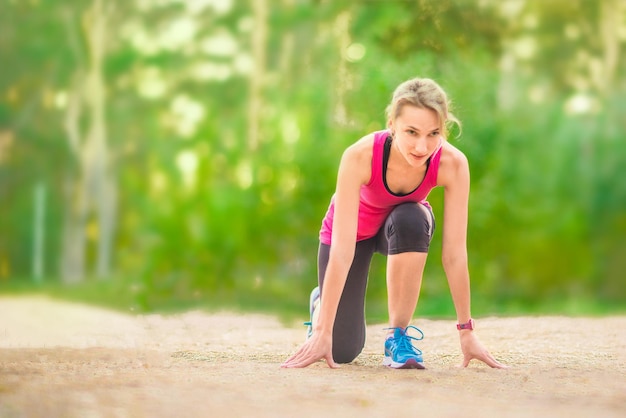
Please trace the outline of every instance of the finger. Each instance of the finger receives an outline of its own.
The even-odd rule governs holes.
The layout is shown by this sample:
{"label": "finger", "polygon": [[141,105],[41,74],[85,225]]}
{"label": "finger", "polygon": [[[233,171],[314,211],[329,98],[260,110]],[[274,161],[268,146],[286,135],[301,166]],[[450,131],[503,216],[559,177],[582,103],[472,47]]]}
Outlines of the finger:
{"label": "finger", "polygon": [[314,357],[309,357],[307,358],[302,358],[288,364],[283,367],[288,368],[304,368],[312,364],[317,361],[318,361],[318,359]]}
{"label": "finger", "polygon": [[468,356],[464,356],[464,358],[462,364],[459,366],[462,368],[466,368],[469,364],[472,358]]}
{"label": "finger", "polygon": [[301,356],[303,351],[303,348],[301,348],[297,351],[286,360],[285,360],[283,364],[291,362],[293,362],[293,361]]}
{"label": "finger", "polygon": [[305,357],[299,357],[292,359],[282,364],[281,367],[288,368],[292,368],[305,367],[312,363],[314,361],[310,361]]}
{"label": "finger", "polygon": [[302,364],[302,360],[300,359],[295,359],[288,362],[283,363],[281,366],[283,368],[292,368],[303,367],[299,365]]}
{"label": "finger", "polygon": [[340,365],[334,361],[334,360],[331,353],[325,357],[325,359],[327,364],[330,368],[335,369],[340,368]]}
{"label": "finger", "polygon": [[293,361],[298,355],[298,353],[296,353],[294,354],[285,360],[282,364],[284,365],[289,363]]}
{"label": "finger", "polygon": [[284,363],[283,362],[283,367],[292,368],[297,368],[306,367],[321,358],[312,353],[309,347],[302,347],[293,357]]}
{"label": "finger", "polygon": [[283,363],[281,365],[282,368],[286,368],[293,367],[294,364],[298,364],[299,362],[299,360],[297,359],[291,359],[287,361],[286,361]]}
{"label": "finger", "polygon": [[482,360],[484,362],[489,366],[493,368],[499,368],[501,369],[508,368],[508,366],[506,366],[498,361],[488,352],[486,352],[483,357]]}
{"label": "finger", "polygon": [[310,362],[302,361],[299,361],[291,363],[281,366],[286,369],[300,369],[306,367],[312,363]]}
{"label": "finger", "polygon": [[493,368],[502,369],[508,369],[510,366],[503,364],[499,362],[495,362],[497,363],[493,366],[492,366]]}
{"label": "finger", "polygon": [[281,366],[286,366],[290,364],[298,363],[304,355],[307,350],[303,347],[301,347],[298,351],[286,360],[283,362]]}
{"label": "finger", "polygon": [[503,369],[507,369],[510,367],[500,362],[494,358],[488,363],[487,363],[490,367],[494,368]]}

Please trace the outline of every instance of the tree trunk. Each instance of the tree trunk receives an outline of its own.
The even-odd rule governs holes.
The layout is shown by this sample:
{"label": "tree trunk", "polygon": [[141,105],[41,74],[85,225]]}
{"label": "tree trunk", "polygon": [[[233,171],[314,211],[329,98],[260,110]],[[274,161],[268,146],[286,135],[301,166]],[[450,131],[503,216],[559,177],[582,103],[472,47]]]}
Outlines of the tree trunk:
{"label": "tree trunk", "polygon": [[604,97],[608,96],[612,89],[619,60],[620,44],[619,29],[620,31],[620,23],[624,16],[624,11],[626,9],[622,0],[606,0],[600,3],[601,12],[600,31],[602,37],[603,51],[603,68],[600,89]]}
{"label": "tree trunk", "polygon": [[[102,0],[94,0],[91,7],[83,16],[83,25],[87,51],[86,70],[78,69],[73,87],[69,93],[69,101],[66,116],[65,126],[70,147],[78,161],[77,178],[67,179],[66,184],[67,206],[63,236],[61,271],[64,282],[75,283],[84,280],[86,271],[86,250],[87,240],[86,231],[90,216],[95,211],[97,226],[97,256],[96,273],[97,277],[107,277],[110,273],[111,257],[115,227],[117,187],[110,170],[109,154],[106,140],[105,103],[105,88],[103,72],[103,63],[106,52],[106,37],[107,11],[103,6]],[[88,126],[85,135],[81,131],[79,121],[84,109]]]}
{"label": "tree trunk", "polygon": [[252,5],[254,17],[254,28],[251,32],[252,39],[252,51],[254,66],[253,70],[250,76],[248,112],[248,147],[251,152],[258,148],[262,102],[262,92],[265,82],[267,34],[268,30],[267,25],[268,6],[266,0],[252,0]]}
{"label": "tree trunk", "polygon": [[86,215],[85,198],[82,192],[83,188],[78,184],[79,180],[72,178],[67,178],[65,182],[65,195],[66,207],[64,215],[64,220],[62,236],[62,249],[60,271],[63,282],[67,284],[73,284],[81,282],[84,278],[85,274],[86,220]]}
{"label": "tree trunk", "polygon": [[33,214],[33,243],[32,266],[32,275],[35,283],[41,283],[43,280],[45,265],[45,256],[44,258],[45,250],[45,226],[46,204],[46,187],[44,182],[40,181],[35,185],[33,196]]}
{"label": "tree trunk", "polygon": [[350,11],[346,10],[341,12],[336,18],[334,24],[334,30],[339,53],[336,84],[334,90],[334,121],[340,125],[344,126],[349,125],[348,114],[346,104],[346,94],[352,87],[352,82],[346,57],[346,52],[351,44],[350,27],[351,15]]}
{"label": "tree trunk", "polygon": [[91,10],[87,16],[86,35],[89,52],[89,67],[87,77],[87,98],[90,111],[91,126],[87,137],[85,161],[84,169],[89,178],[91,197],[97,215],[98,237],[96,276],[102,278],[109,277],[116,216],[116,184],[111,174],[109,152],[106,140],[107,136],[105,116],[105,87],[103,71],[103,62],[106,54],[107,12],[103,7],[102,0],[95,0]]}
{"label": "tree trunk", "polygon": [[[290,27],[288,30],[284,30],[281,35],[282,37],[281,43],[279,65],[278,67],[281,80],[287,79],[287,87],[290,87],[291,70],[295,41],[295,37],[292,29]],[[285,10],[292,11],[295,4],[294,0],[283,0],[283,9]]]}

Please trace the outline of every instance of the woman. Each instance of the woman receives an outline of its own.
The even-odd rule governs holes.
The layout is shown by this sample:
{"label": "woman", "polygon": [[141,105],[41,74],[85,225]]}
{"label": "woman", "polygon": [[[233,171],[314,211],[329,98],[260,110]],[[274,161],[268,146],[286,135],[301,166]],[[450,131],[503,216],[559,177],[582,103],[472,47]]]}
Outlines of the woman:
{"label": "woman", "polygon": [[[323,358],[332,369],[355,359],[363,349],[365,341],[364,299],[370,262],[375,250],[387,256],[387,285],[390,329],[385,342],[384,365],[394,368],[424,368],[421,351],[412,345],[412,341],[423,338],[422,332],[410,324],[417,303],[428,250],[435,224],[433,214],[426,198],[432,188],[439,186],[444,188],[442,260],[456,311],[464,367],[475,358],[494,368],[505,368],[484,347],[475,334],[470,311],[470,288],[466,244],[469,186],[469,168],[465,155],[445,140],[446,128],[449,123],[460,124],[450,111],[447,96],[440,86],[431,79],[416,78],[406,81],[397,87],[387,108],[388,129],[367,135],[346,149],[340,161],[336,191],[322,224],[318,260],[319,301],[315,290],[311,298],[311,324],[307,340],[296,353],[283,363],[283,367],[305,367]],[[412,328],[420,337],[408,335]]]}

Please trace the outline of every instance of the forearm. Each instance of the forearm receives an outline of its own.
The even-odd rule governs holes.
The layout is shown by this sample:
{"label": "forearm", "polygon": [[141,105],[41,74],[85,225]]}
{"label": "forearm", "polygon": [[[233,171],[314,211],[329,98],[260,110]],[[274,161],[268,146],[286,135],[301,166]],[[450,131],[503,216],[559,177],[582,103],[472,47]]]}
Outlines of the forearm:
{"label": "forearm", "polygon": [[331,253],[325,276],[322,290],[319,316],[315,327],[316,331],[328,333],[332,333],[339,303],[344,288],[351,263],[352,258],[347,255],[339,256]]}
{"label": "forearm", "polygon": [[466,257],[459,257],[453,260],[444,260],[444,268],[447,277],[452,298],[455,307],[458,323],[467,323],[471,317],[471,312],[470,281]]}

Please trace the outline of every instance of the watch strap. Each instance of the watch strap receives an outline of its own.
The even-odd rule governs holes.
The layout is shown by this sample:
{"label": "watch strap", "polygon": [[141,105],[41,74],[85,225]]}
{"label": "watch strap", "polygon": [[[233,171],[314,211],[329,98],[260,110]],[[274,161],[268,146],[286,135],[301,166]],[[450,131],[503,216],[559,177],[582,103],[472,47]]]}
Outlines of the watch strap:
{"label": "watch strap", "polygon": [[466,323],[458,323],[457,326],[457,330],[473,330],[474,328],[474,321],[475,320],[471,319]]}

